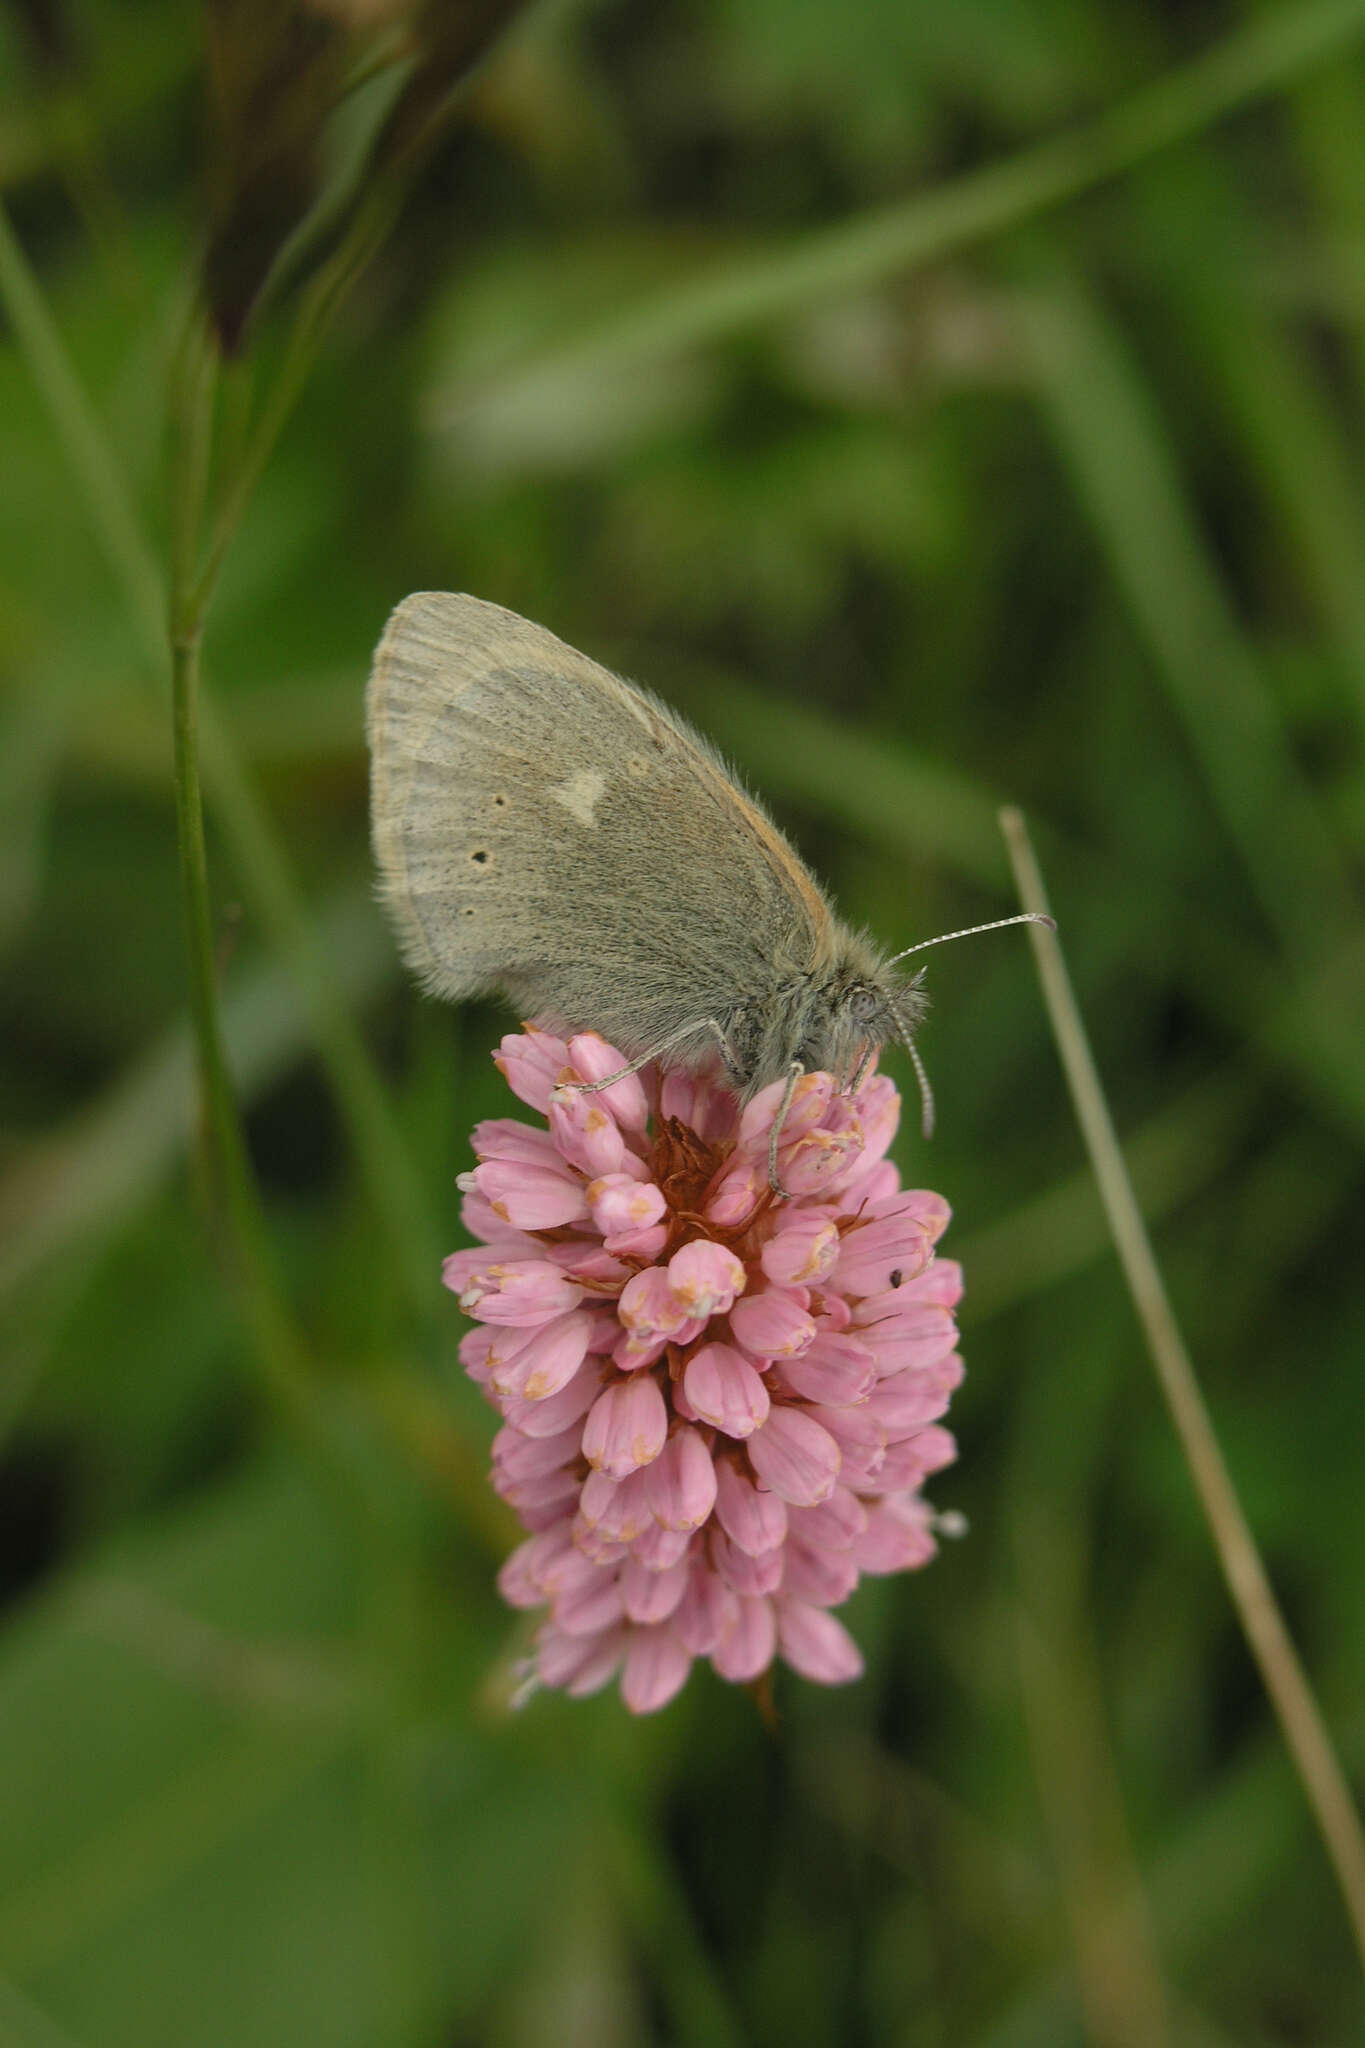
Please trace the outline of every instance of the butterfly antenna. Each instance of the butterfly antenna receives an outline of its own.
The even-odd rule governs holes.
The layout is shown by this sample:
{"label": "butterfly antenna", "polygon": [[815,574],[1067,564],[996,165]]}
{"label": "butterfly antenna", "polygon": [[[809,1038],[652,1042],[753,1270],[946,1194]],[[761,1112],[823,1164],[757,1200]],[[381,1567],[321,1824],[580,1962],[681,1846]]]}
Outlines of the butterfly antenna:
{"label": "butterfly antenna", "polygon": [[927,1141],[932,1135],[935,1122],[935,1104],[932,1086],[912,1035],[907,1029],[899,1011],[893,1007],[892,1014],[897,1026],[897,1033],[908,1054],[915,1074],[921,1102],[921,1134]]}
{"label": "butterfly antenna", "polygon": [[887,965],[893,965],[910,955],[934,946],[998,929],[1026,923],[1041,924],[1056,930],[1056,920],[1047,914],[1030,912],[1016,915],[939,935],[916,943],[892,957]]}

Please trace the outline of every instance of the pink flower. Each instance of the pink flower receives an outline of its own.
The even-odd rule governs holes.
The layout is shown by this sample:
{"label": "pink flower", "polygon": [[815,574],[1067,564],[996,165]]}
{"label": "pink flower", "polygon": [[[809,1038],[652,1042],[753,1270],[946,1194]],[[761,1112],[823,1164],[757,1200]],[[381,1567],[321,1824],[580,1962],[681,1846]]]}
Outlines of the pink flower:
{"label": "pink flower", "polygon": [[859,1649],[830,1610],[846,1602],[861,1576],[917,1569],[935,1554],[937,1521],[919,1487],[956,1455],[941,1419],[961,1376],[953,1314],[962,1289],[959,1267],[934,1255],[950,1212],[935,1193],[903,1190],[886,1155],[900,1111],[895,1088],[875,1072],[842,1097],[828,1074],[804,1075],[793,1095],[777,1149],[783,1200],[768,1185],[768,1149],[781,1083],[741,1108],[714,1078],[652,1068],[590,1095],[565,1084],[605,1079],[625,1061],[591,1032],[565,1041],[531,1026],[504,1039],[495,1060],[516,1095],[548,1120],[548,1130],[497,1118],[475,1127],[476,1168],[461,1177],[464,1225],[484,1242],[445,1261],[444,1279],[477,1326],[461,1342],[461,1360],[503,1419],[493,1447],[493,1484],[530,1532],[499,1574],[502,1594],[516,1608],[544,1608],[526,1680],[585,1696],[615,1679],[631,1712],[656,1711],[678,1692],[698,1656],[730,1682],[752,1682],[779,1656],[810,1680],[835,1685],[861,1675]]}

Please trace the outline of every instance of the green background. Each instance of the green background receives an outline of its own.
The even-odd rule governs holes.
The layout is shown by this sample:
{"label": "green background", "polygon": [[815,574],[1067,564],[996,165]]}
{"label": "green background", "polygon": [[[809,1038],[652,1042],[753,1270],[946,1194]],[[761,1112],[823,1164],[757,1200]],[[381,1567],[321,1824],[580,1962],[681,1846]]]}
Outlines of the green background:
{"label": "green background", "polygon": [[[519,20],[478,71],[337,318],[229,552],[206,635],[206,797],[223,1012],[280,1282],[302,1335],[308,1398],[297,1412],[257,1369],[197,1154],[157,581],[167,541],[166,363],[224,173],[195,8],[33,1],[0,14],[0,185],[61,340],[26,322],[11,249],[0,370],[0,1514],[0,2041],[35,2048],[774,2042],[997,2048],[1358,2043],[1362,1993],[1340,1900],[1235,1622],[1108,1245],[1021,935],[934,955],[924,1053],[940,1099],[933,1146],[901,1133],[902,1171],[948,1196],[967,1280],[958,1464],[931,1488],[972,1530],[920,1576],[865,1585],[846,1614],[869,1659],[861,1685],[829,1693],[780,1674],[775,1727],[702,1668],[663,1715],[634,1723],[614,1695],[503,1708],[519,1627],[492,1587],[511,1532],[481,1478],[493,1418],[457,1371],[460,1314],[437,1284],[473,1120],[507,1106],[488,1059],[502,1013],[424,1004],[406,982],[371,897],[360,696],[387,609],[411,588],[467,589],[509,605],[662,692],[710,732],[777,812],[850,915],[891,946],[1014,908],[994,810],[1009,799],[1029,813],[1117,1122],[1236,1479],[1348,1767],[1365,1768],[1361,1241],[1365,1034],[1358,883],[1365,828],[1365,5],[1120,0],[549,0]],[[288,349],[298,289],[263,310],[219,409],[223,465]],[[345,189],[396,76],[379,63],[326,122],[323,190]],[[391,54],[384,23],[354,31],[345,66]]]}

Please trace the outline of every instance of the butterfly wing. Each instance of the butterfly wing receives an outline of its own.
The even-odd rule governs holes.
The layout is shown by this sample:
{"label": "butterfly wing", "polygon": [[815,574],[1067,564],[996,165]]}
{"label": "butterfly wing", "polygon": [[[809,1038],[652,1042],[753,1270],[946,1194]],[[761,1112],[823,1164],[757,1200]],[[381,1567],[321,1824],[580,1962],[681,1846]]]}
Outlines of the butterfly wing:
{"label": "butterfly wing", "polygon": [[715,754],[660,702],[606,671],[544,630],[493,604],[464,595],[421,592],[398,605],[377,651],[368,692],[373,837],[384,889],[408,960],[429,990],[452,999],[500,989],[528,1016],[564,1027],[593,1027],[631,1055],[700,1020],[728,1015],[738,998],[770,988],[780,973],[809,966],[828,937],[832,913],[811,876],[769,819],[735,784]]}

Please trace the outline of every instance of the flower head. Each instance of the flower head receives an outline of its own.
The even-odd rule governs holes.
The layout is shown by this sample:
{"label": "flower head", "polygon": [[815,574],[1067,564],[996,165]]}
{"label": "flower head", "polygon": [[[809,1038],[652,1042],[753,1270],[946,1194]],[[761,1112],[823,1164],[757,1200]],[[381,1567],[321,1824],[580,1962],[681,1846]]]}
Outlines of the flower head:
{"label": "flower head", "polygon": [[591,1094],[571,1084],[604,1080],[626,1062],[593,1033],[563,1041],[533,1027],[503,1040],[496,1062],[515,1095],[546,1118],[547,1129],[494,1118],[472,1133],[478,1165],[461,1179],[464,1224],[482,1244],[446,1259],[443,1278],[477,1326],[461,1342],[461,1360],[504,1419],[493,1446],[493,1484],[530,1532],[502,1569],[499,1587],[512,1606],[549,1609],[535,1636],[530,1682],[586,1695],[617,1677],[628,1708],[651,1712],[677,1693],[697,1656],[728,1680],[754,1680],[778,1656],[813,1681],[838,1684],[861,1675],[858,1647],[831,1611],[849,1598],[861,1575],[917,1568],[935,1554],[935,1518],[919,1489],[956,1451],[940,1420],[963,1373],[952,1315],[962,1289],[959,1266],[934,1255],[950,1212],[937,1194],[902,1190],[887,1153],[900,1105],[891,1081],[872,1072],[846,1097],[820,1072],[799,1080],[779,1135],[780,1200],[768,1184],[769,1137],[784,1089],[777,1083],[742,1108],[713,1078],[648,1068]]}

